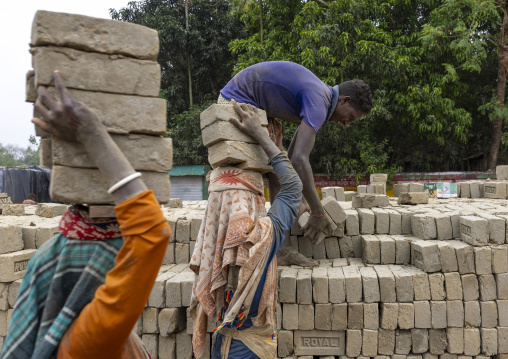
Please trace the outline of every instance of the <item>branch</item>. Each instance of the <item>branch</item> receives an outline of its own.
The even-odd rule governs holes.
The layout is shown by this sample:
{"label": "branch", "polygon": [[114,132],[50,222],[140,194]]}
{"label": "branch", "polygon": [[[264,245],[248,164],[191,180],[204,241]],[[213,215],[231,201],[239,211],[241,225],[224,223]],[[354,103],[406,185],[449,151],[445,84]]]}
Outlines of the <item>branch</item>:
{"label": "branch", "polygon": [[325,7],[328,7],[328,3],[324,2],[326,1],[320,0],[313,0],[315,1],[321,5]]}

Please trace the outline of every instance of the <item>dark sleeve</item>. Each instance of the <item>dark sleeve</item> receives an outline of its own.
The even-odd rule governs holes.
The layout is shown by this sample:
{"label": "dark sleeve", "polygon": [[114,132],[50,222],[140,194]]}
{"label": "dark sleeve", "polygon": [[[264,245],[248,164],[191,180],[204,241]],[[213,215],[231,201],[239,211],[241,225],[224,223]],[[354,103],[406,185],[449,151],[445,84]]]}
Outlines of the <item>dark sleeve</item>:
{"label": "dark sleeve", "polygon": [[297,216],[301,202],[303,186],[298,175],[292,166],[290,161],[287,156],[286,152],[282,152],[277,155],[270,158],[269,163],[273,168],[274,172],[277,176],[281,186],[280,192],[275,198],[267,215],[269,216],[273,224],[274,246],[272,252],[277,252],[284,239],[284,234],[293,224]]}

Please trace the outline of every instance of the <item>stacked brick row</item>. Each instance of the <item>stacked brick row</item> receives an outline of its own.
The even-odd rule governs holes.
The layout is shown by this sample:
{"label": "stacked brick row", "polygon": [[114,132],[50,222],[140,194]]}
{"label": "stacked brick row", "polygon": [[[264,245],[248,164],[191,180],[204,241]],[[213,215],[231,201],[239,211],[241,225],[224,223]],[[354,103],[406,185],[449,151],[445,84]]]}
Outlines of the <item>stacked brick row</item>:
{"label": "stacked brick row", "polygon": [[[89,107],[104,124],[118,146],[135,169],[142,172],[145,184],[153,190],[158,200],[163,203],[169,200],[170,187],[169,178],[166,171],[172,168],[172,140],[161,136],[166,135],[166,101],[158,98],[160,87],[160,67],[156,61],[159,49],[158,35],[155,30],[129,23],[47,11],[37,11],[32,28],[31,50],[34,70],[27,74],[27,102],[34,102],[36,98],[35,89],[40,85],[48,87],[50,93],[56,94],[53,81],[53,70],[59,70],[73,98]],[[107,184],[94,163],[81,145],[56,138],[49,138],[48,134],[37,128],[36,134],[41,136],[41,160],[43,166],[52,167],[52,173],[50,193],[53,200],[66,203],[108,204],[114,202],[107,192]]]}

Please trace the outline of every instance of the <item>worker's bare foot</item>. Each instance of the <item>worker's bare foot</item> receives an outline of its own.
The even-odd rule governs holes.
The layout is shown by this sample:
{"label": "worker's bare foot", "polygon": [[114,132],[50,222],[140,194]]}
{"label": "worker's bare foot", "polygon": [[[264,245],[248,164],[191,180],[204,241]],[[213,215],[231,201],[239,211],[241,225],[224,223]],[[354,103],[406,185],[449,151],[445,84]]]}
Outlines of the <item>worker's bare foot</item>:
{"label": "worker's bare foot", "polygon": [[304,267],[315,267],[320,264],[316,261],[311,259],[304,256],[300,253],[292,248],[281,248],[277,254],[277,266],[283,266],[296,265]]}

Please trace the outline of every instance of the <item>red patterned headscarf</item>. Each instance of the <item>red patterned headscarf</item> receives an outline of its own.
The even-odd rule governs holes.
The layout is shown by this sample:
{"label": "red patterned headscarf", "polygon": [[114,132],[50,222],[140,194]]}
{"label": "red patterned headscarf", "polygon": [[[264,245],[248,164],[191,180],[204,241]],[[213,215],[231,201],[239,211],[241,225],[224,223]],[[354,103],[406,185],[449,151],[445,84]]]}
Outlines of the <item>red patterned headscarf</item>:
{"label": "red patterned headscarf", "polygon": [[65,236],[72,239],[87,240],[104,240],[122,237],[119,226],[116,218],[91,218],[87,216],[86,209],[79,205],[72,205],[63,215],[59,224],[59,231]]}

